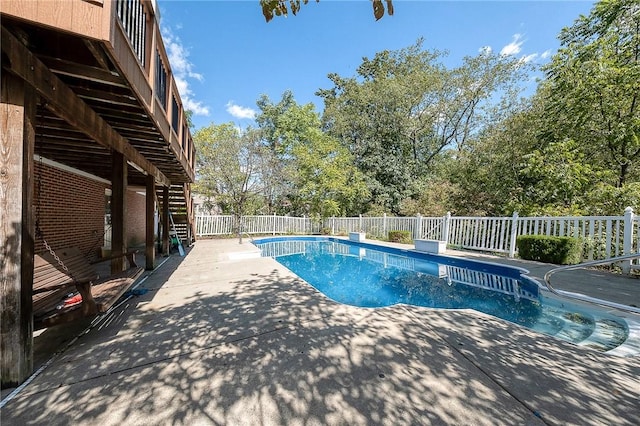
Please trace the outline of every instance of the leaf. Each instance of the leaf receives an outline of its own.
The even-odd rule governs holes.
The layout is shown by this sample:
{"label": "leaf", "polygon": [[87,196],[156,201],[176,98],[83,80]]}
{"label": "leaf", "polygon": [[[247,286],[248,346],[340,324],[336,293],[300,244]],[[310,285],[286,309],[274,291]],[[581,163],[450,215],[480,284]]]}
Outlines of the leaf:
{"label": "leaf", "polygon": [[382,3],[382,0],[372,0],[374,15],[375,19],[377,20],[381,19],[384,15],[384,7]]}
{"label": "leaf", "polygon": [[386,0],[387,6],[387,11],[388,15],[392,16],[394,13],[393,3],[392,0]]}
{"label": "leaf", "polygon": [[262,2],[262,8],[263,16],[264,16],[267,23],[271,21],[273,18],[273,13],[272,9],[268,3],[269,2]]}

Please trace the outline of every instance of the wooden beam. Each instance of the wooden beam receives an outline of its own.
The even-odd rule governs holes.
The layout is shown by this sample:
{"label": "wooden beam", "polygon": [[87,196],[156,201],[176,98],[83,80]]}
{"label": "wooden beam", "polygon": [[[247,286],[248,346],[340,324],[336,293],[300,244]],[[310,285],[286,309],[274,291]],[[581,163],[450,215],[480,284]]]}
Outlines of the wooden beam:
{"label": "wooden beam", "polygon": [[112,256],[116,256],[111,263],[111,274],[122,272],[125,268],[123,256],[127,249],[126,244],[126,198],[127,176],[127,161],[123,154],[116,152],[112,152],[112,159],[111,215],[112,227]]}
{"label": "wooden beam", "polygon": [[109,61],[106,54],[98,47],[96,45],[93,41],[85,39],[84,40],[85,45],[92,54],[96,60],[105,70],[109,70]]}
{"label": "wooden beam", "polygon": [[[31,52],[4,27],[2,27],[1,38],[2,52],[6,57],[10,66],[5,69],[26,81],[47,101],[47,107],[74,127],[86,134],[100,144],[124,155],[126,159],[133,162],[154,177],[156,181],[163,185],[170,185],[169,179],[154,165],[149,161],[80,98],[52,72]],[[9,64],[3,62],[3,67]]]}
{"label": "wooden beam", "polygon": [[73,90],[78,97],[84,100],[90,100],[113,106],[118,106],[134,108],[140,108],[137,99],[127,94],[121,94],[99,90],[95,88],[75,87]]}
{"label": "wooden beam", "polygon": [[32,216],[33,190],[33,158],[34,154],[36,95],[20,78],[2,72],[0,88],[0,115],[2,148],[0,152],[0,215],[2,219],[0,226],[0,255],[3,259],[0,274],[0,310],[2,317],[0,324],[2,338],[0,344],[0,375],[3,388],[17,385],[27,379],[33,369],[33,316],[32,291],[34,267],[34,226]]}
{"label": "wooden beam", "polygon": [[146,239],[145,254],[146,270],[153,270],[155,266],[155,226],[155,188],[156,190],[154,178],[147,175],[146,182],[146,210],[145,214],[146,220],[145,225]]}
{"label": "wooden beam", "polygon": [[112,86],[129,89],[123,78],[116,73],[102,69],[57,58],[40,56],[40,59],[49,67],[52,72],[87,81],[90,81]]}

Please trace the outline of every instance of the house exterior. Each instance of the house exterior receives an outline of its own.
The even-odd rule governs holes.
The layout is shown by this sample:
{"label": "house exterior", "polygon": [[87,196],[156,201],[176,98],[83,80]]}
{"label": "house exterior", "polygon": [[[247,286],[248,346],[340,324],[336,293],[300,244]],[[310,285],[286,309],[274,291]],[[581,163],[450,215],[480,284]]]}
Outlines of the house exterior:
{"label": "house exterior", "polygon": [[[52,248],[76,247],[89,258],[98,258],[106,245],[113,253],[121,254],[131,247],[143,247],[147,269],[154,269],[158,231],[163,251],[168,253],[170,213],[183,239],[192,240],[194,227],[190,186],[194,180],[195,149],[160,31],[158,10],[154,0],[1,0],[0,12],[2,60],[0,116],[2,145],[0,151],[0,228],[2,335],[0,362],[3,386],[20,383],[31,374],[33,367],[33,327],[31,298],[33,282],[34,256],[45,251],[45,241]],[[123,259],[114,259],[110,265],[113,273],[124,269]]]}

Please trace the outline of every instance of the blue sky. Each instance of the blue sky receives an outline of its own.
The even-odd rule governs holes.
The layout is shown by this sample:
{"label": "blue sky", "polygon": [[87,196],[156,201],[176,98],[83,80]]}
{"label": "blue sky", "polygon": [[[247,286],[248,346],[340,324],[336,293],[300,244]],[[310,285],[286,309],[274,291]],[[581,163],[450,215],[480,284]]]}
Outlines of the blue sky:
{"label": "blue sky", "polygon": [[[557,36],[562,28],[570,25],[582,14],[588,14],[594,1],[468,1],[394,0],[395,14],[375,22],[370,0],[322,0],[318,3],[312,0],[295,16],[276,17],[269,23],[265,22],[258,0],[193,0],[158,0],[163,33],[171,64],[185,107],[194,111],[194,125],[198,128],[214,123],[233,122],[242,127],[252,124],[257,100],[264,93],[277,103],[286,89],[292,90],[297,103],[313,102],[318,112],[322,112],[323,102],[313,94],[319,89],[333,87],[326,74],[336,73],[344,77],[354,76],[363,57],[372,57],[379,51],[400,49],[414,44],[418,38],[424,37],[423,48],[449,51],[444,63],[450,67],[459,65],[463,57],[477,55],[481,48],[488,46],[495,52],[513,55],[538,65],[546,63],[559,46]],[[535,82],[529,81],[528,92],[535,90]]]}

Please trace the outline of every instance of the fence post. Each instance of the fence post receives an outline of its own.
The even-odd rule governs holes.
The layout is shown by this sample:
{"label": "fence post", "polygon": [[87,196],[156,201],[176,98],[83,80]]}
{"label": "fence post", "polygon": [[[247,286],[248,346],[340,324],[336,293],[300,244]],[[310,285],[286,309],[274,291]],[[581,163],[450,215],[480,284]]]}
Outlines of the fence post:
{"label": "fence post", "polygon": [[335,235],[335,222],[336,218],[333,216],[331,219],[332,223],[331,228],[331,235]]}
{"label": "fence post", "polygon": [[[634,231],[633,227],[634,223],[634,213],[632,207],[629,206],[625,209],[624,214],[624,225],[623,248],[623,255],[627,255],[632,254],[633,246]],[[629,274],[631,269],[631,259],[622,262],[622,272],[625,274]]]}
{"label": "fence post", "polygon": [[386,213],[383,213],[383,233],[382,237],[385,238],[387,237],[387,217]]}
{"label": "fence post", "polygon": [[277,220],[277,216],[275,212],[273,215],[273,234],[271,235],[275,236],[276,234]]}
{"label": "fence post", "polygon": [[360,214],[359,217],[359,229],[356,231],[361,232],[365,231],[363,229],[362,214]]}
{"label": "fence post", "polygon": [[419,214],[417,214],[416,219],[416,223],[414,229],[414,240],[423,238],[422,237],[422,216]]}
{"label": "fence post", "polygon": [[445,242],[445,244],[448,244],[449,236],[450,223],[451,217],[451,213],[447,211],[447,214],[443,217],[443,221],[442,232],[440,240]]}
{"label": "fence post", "polygon": [[518,232],[518,212],[514,212],[512,218],[511,233],[510,237],[509,256],[511,258],[515,257],[516,244],[516,240]]}

